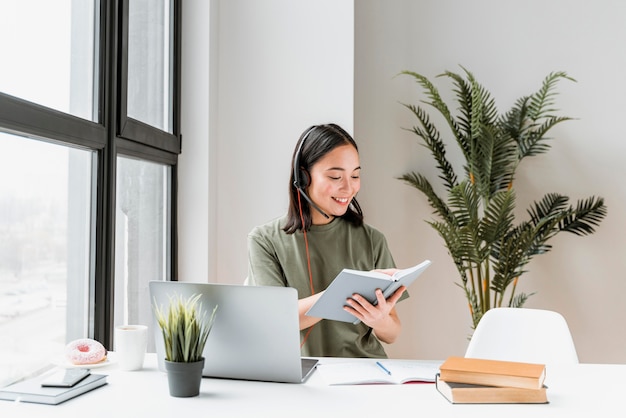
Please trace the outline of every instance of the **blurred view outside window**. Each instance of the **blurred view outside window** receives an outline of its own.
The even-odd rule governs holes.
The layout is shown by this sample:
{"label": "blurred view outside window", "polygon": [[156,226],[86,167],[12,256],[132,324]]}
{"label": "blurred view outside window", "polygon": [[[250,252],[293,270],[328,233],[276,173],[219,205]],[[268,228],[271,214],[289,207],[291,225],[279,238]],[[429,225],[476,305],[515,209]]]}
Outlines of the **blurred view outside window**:
{"label": "blurred view outside window", "polygon": [[[151,280],[169,280],[170,226],[170,174],[171,170],[169,166],[120,156],[117,160],[116,232],[115,249],[115,284],[114,311],[115,325],[140,324],[152,326],[152,315],[148,284]],[[149,339],[148,351],[154,351],[154,341]]]}
{"label": "blurred view outside window", "polygon": [[128,76],[127,112],[130,117],[166,132],[172,133],[173,73],[172,68],[173,62],[172,33],[172,0],[133,0],[129,4]]}
{"label": "blurred view outside window", "polygon": [[62,360],[61,354],[68,339],[84,336],[87,332],[90,272],[92,191],[92,152],[79,150],[21,137],[0,133],[0,382],[0,386]]}
{"label": "blurred view outside window", "polygon": [[4,93],[89,120],[95,120],[95,115],[93,103],[97,100],[94,80],[98,63],[96,59],[97,46],[95,33],[96,11],[97,0],[0,0],[0,15],[2,19],[0,26],[0,56],[2,60],[0,67],[0,91]]}

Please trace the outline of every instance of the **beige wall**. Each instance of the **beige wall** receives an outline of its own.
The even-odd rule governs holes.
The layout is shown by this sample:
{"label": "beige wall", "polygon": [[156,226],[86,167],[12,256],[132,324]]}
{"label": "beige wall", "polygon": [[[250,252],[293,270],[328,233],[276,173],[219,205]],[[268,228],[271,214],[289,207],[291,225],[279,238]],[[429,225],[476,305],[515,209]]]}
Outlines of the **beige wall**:
{"label": "beige wall", "polygon": [[582,362],[626,362],[626,332],[622,324],[626,311],[623,301],[626,239],[623,235],[626,190],[618,185],[626,174],[621,119],[626,112],[625,85],[626,3],[620,1],[536,0],[521,2],[442,0],[331,0],[307,2],[288,0],[211,0],[209,9],[203,0],[185,0],[185,16],[196,23],[185,28],[183,98],[183,147],[179,207],[181,279],[239,283],[246,275],[246,233],[255,225],[285,212],[290,155],[298,135],[307,125],[327,121],[338,122],[353,132],[360,146],[363,169],[363,188],[359,196],[368,221],[386,233],[398,265],[403,268],[428,257],[435,263],[411,288],[412,297],[399,306],[405,327],[400,341],[387,349],[393,357],[436,358],[463,354],[471,331],[464,296],[455,284],[458,276],[439,237],[425,222],[432,214],[421,194],[394,178],[414,168],[434,178],[436,174],[430,157],[411,134],[401,130],[414,122],[399,102],[417,101],[418,88],[407,78],[393,76],[406,68],[432,77],[446,70],[460,71],[459,64],[466,67],[492,92],[500,107],[507,110],[516,98],[535,91],[549,71],[565,70],[579,82],[559,84],[557,104],[564,114],[577,118],[553,131],[557,138],[550,153],[524,162],[517,175],[518,207],[521,216],[528,204],[549,192],[559,192],[576,199],[594,195],[604,196],[610,212],[597,233],[589,237],[559,236],[553,242],[553,251],[532,261],[522,283],[523,291],[536,293],[526,306],[557,310],[566,315]]}

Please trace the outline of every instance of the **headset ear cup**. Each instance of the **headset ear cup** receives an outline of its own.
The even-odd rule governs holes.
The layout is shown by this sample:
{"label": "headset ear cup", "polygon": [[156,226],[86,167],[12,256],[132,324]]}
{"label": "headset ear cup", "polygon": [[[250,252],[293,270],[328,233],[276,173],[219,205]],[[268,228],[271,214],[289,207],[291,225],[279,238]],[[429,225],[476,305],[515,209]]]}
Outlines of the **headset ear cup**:
{"label": "headset ear cup", "polygon": [[310,177],[309,173],[305,170],[303,169],[299,169],[298,172],[299,176],[298,181],[299,186],[304,189],[310,185]]}

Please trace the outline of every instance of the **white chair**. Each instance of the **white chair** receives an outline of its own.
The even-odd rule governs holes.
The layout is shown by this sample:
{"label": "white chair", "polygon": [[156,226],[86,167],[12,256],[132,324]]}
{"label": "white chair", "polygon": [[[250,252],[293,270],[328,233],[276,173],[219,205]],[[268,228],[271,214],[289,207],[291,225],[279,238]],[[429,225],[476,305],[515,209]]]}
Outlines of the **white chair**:
{"label": "white chair", "polygon": [[565,319],[562,315],[554,311],[524,308],[494,308],[489,310],[483,315],[472,336],[464,357],[480,358],[546,364],[573,364],[578,363],[578,357],[570,331]]}

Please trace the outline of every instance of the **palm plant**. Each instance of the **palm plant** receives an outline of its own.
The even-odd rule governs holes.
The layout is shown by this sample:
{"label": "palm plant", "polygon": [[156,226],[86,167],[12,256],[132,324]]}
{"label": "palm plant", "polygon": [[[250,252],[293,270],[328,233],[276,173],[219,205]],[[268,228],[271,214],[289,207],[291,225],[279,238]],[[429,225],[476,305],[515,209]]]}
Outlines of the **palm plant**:
{"label": "palm plant", "polygon": [[193,295],[186,299],[180,296],[174,297],[170,300],[169,309],[165,311],[155,303],[154,308],[157,321],[163,335],[165,350],[165,360],[172,362],[181,362],[190,363],[200,361],[203,356],[203,351],[209,334],[212,328],[218,306],[214,307],[211,316],[207,318],[206,313],[202,311],[202,304],[198,302],[200,295]]}
{"label": "palm plant", "polygon": [[608,211],[602,198],[593,196],[569,205],[569,197],[556,193],[548,193],[529,207],[527,219],[515,224],[515,192],[513,185],[516,171],[523,159],[547,152],[550,148],[548,133],[554,126],[572,118],[554,115],[555,84],[562,79],[574,80],[564,72],[552,72],[544,79],[541,88],[533,94],[519,98],[508,112],[499,115],[494,100],[486,89],[476,81],[471,72],[462,67],[464,76],[446,70],[441,76],[452,80],[459,114],[455,116],[441,97],[437,88],[424,76],[407,70],[400,74],[413,77],[425,92],[427,99],[420,102],[431,106],[442,115],[465,159],[462,176],[458,176],[446,155],[446,145],[439,130],[431,121],[428,113],[420,106],[402,104],[416,116],[419,124],[408,130],[418,136],[434,158],[447,195],[446,201],[437,194],[429,180],[422,173],[408,172],[399,178],[425,195],[438,220],[427,221],[443,239],[460,275],[461,280],[458,284],[464,291],[468,302],[474,328],[487,310],[499,306],[521,307],[533,293],[527,294],[518,290],[518,282],[534,255],[547,253],[552,248],[547,242],[562,230],[580,236],[592,234]]}

